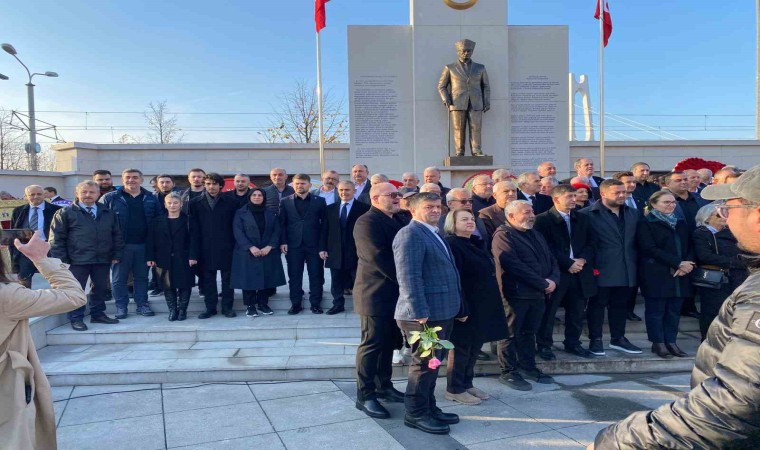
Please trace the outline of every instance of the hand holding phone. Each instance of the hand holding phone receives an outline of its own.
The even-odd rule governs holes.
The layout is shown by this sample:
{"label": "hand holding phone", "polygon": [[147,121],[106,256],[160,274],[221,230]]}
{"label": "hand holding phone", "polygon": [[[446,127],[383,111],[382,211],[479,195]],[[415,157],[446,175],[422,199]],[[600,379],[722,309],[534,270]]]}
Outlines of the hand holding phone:
{"label": "hand holding phone", "polygon": [[22,244],[18,238],[14,242],[15,247],[23,254],[28,257],[31,261],[35,262],[40,261],[46,258],[50,250],[50,244],[41,238],[42,236],[39,230],[34,232],[31,238],[26,244]]}
{"label": "hand holding phone", "polygon": [[3,229],[0,233],[0,246],[8,246],[12,245],[17,238],[22,244],[26,244],[30,240],[34,233],[31,229]]}

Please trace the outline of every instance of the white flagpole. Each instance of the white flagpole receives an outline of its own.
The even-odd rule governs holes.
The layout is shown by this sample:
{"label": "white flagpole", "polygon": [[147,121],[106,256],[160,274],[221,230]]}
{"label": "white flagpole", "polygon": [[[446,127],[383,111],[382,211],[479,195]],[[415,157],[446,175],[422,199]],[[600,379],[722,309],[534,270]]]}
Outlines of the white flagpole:
{"label": "white flagpole", "polygon": [[605,176],[605,143],[604,120],[604,16],[606,0],[598,0],[600,8],[599,29],[599,77],[600,113],[599,118],[600,130],[600,175],[603,179]]}
{"label": "white flagpole", "polygon": [[318,106],[319,147],[320,177],[325,171],[324,145],[323,102],[321,68],[321,46],[320,33],[316,32],[317,48],[317,84]]}

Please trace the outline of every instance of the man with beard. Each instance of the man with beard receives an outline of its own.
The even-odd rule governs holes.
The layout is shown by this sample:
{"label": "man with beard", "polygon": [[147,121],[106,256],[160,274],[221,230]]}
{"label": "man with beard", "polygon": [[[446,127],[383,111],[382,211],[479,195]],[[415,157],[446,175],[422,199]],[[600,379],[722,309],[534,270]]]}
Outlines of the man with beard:
{"label": "man with beard", "polygon": [[535,363],[536,347],[536,335],[540,326],[548,296],[554,292],[560,279],[559,267],[544,238],[539,232],[533,229],[535,218],[532,206],[526,200],[515,200],[506,206],[506,223],[499,228],[493,237],[492,250],[496,265],[497,276],[507,316],[508,338],[498,342],[498,358],[501,370],[500,382],[516,390],[527,391],[533,388],[524,378],[543,384],[553,383],[554,379],[537,368]]}
{"label": "man with beard", "polygon": [[294,194],[294,188],[287,184],[287,172],[282,168],[273,168],[270,172],[270,179],[273,183],[265,188],[267,203],[266,202],[267,208],[278,214],[279,214],[282,199]]}
{"label": "man with beard", "polygon": [[116,188],[113,186],[112,175],[110,171],[103,169],[98,169],[93,172],[92,178],[99,186],[99,191],[101,197],[107,193],[115,190]]}
{"label": "man with beard", "polygon": [[187,212],[188,202],[200,196],[204,190],[204,179],[206,175],[205,170],[198,168],[193,168],[188,173],[188,180],[190,187],[182,192],[183,206],[183,212]]}
{"label": "man with beard", "polygon": [[340,200],[339,194],[337,188],[337,186],[340,180],[338,172],[334,170],[328,170],[322,174],[322,187],[312,189],[311,193],[316,196],[319,196],[323,198],[328,206],[332,205]]}
{"label": "man with beard", "polygon": [[233,181],[234,185],[234,189],[223,194],[233,199],[237,203],[238,207],[244,206],[248,203],[252,188],[250,186],[251,184],[250,175],[240,173],[235,175]]}
{"label": "man with beard", "polygon": [[648,180],[651,174],[650,167],[646,162],[637,162],[632,165],[630,170],[633,174],[636,184],[633,196],[638,204],[646,204],[651,195],[660,190],[660,186],[655,183],[653,183]]}

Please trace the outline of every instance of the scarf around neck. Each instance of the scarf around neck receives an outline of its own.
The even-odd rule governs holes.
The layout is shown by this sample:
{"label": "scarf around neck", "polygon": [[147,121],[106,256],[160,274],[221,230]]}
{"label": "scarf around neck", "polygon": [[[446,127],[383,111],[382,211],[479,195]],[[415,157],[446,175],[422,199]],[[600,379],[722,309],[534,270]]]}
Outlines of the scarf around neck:
{"label": "scarf around neck", "polygon": [[678,219],[674,213],[666,214],[659,211],[653,208],[650,214],[657,219],[669,225],[671,229],[675,229]]}

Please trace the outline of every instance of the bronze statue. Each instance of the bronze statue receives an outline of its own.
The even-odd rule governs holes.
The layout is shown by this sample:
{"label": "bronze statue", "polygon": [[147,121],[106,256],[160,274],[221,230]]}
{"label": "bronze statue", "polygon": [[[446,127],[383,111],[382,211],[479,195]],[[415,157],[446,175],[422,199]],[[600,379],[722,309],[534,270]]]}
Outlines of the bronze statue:
{"label": "bronze statue", "polygon": [[473,156],[484,156],[481,145],[482,114],[490,109],[490,88],[487,73],[484,65],[473,62],[471,58],[476,43],[467,39],[455,43],[458,55],[458,62],[446,65],[443,69],[438,85],[440,96],[449,111],[450,128],[453,125],[456,156],[463,156],[465,150],[466,132],[468,127],[470,132],[470,147]]}

